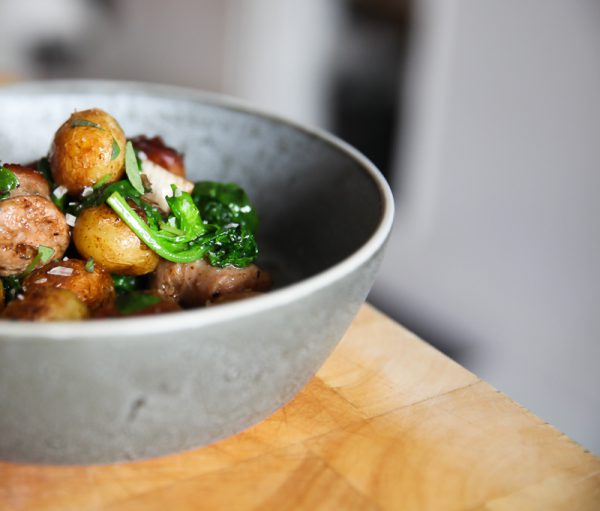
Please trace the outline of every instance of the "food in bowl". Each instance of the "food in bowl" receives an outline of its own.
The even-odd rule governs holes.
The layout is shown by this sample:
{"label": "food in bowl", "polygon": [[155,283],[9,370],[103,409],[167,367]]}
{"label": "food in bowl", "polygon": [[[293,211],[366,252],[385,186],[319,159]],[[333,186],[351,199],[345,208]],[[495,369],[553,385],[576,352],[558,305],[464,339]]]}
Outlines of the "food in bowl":
{"label": "food in bowl", "polygon": [[255,236],[258,225],[257,214],[245,191],[236,184],[211,181],[192,182],[186,179],[183,155],[165,143],[161,137],[141,135],[128,140],[116,119],[103,110],[95,108],[73,113],[56,131],[47,157],[30,164],[5,164],[0,167],[0,276],[2,280],[0,299],[3,319],[44,321],[118,317],[154,314],[222,303],[255,296],[271,288],[271,276],[254,264],[259,253]]}
{"label": "food in bowl", "polygon": [[16,161],[31,161],[47,151],[53,133],[78,104],[82,109],[95,106],[113,114],[127,133],[160,133],[168,143],[185,154],[187,178],[240,183],[261,215],[258,237],[261,251],[259,262],[272,273],[276,288],[255,298],[221,305],[146,316],[73,322],[0,321],[0,460],[60,464],[106,463],[157,456],[202,446],[246,429],[288,402],[308,382],[337,344],[366,297],[379,266],[393,219],[392,195],[382,176],[366,158],[331,135],[290,122],[230,99],[193,90],[160,85],[95,81],[27,82],[0,88],[0,155]]}

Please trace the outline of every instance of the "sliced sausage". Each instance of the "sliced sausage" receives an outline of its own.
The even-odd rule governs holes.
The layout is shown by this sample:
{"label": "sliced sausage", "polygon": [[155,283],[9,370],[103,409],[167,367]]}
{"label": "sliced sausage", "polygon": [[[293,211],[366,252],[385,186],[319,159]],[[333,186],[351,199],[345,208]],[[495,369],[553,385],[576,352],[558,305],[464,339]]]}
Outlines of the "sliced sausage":
{"label": "sliced sausage", "polygon": [[32,168],[16,164],[4,164],[3,166],[13,172],[19,181],[19,187],[10,192],[10,198],[25,195],[39,195],[50,198],[50,188],[48,182],[42,174]]}
{"label": "sliced sausage", "polygon": [[0,201],[0,276],[17,275],[23,271],[37,254],[40,244],[54,249],[54,257],[61,258],[69,245],[69,229],[63,214],[48,198],[38,195],[25,195],[11,198]]}
{"label": "sliced sausage", "polygon": [[151,281],[150,288],[162,295],[171,298],[185,307],[203,306],[226,295],[235,294],[251,291],[266,291],[270,288],[272,283],[270,275],[253,264],[245,268],[227,267],[221,268],[213,267],[204,260],[183,264],[162,260],[154,273]]}
{"label": "sliced sausage", "polygon": [[185,177],[185,169],[183,159],[183,155],[173,148],[166,145],[161,137],[157,136],[150,138],[144,135],[140,135],[131,140],[136,150],[143,152],[147,159],[159,166],[178,176]]}

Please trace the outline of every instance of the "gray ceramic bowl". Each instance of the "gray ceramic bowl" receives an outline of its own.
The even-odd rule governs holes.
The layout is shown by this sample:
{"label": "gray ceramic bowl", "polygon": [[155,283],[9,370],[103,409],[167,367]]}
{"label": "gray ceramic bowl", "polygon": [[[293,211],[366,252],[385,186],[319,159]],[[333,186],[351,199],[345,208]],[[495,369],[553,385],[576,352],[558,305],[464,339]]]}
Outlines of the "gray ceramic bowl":
{"label": "gray ceramic bowl", "polygon": [[55,130],[72,111],[98,106],[115,115],[129,136],[141,133],[158,134],[185,153],[190,178],[236,181],[246,188],[261,216],[261,263],[273,271],[277,289],[268,294],[242,302],[148,318],[47,324],[0,322],[0,459],[49,463],[98,463],[149,457],[200,446],[235,433],[265,418],[293,397],[318,370],[346,330],[373,283],[392,222],[393,204],[389,187],[372,164],[352,148],[332,136],[258,112],[231,100],[180,88],[132,83],[76,81],[24,84],[0,88],[0,159],[25,163],[46,153]]}

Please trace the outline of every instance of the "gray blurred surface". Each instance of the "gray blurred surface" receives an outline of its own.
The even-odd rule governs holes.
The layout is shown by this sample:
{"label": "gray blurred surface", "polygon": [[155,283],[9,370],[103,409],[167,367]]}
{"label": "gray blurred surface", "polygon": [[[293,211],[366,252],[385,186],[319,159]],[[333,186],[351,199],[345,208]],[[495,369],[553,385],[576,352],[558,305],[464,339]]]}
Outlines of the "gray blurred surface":
{"label": "gray blurred surface", "polygon": [[467,367],[596,453],[600,453],[600,343],[597,336],[600,329],[600,272],[597,265],[600,252],[600,144],[600,3],[590,0],[517,1],[433,0],[419,3],[417,33],[413,48],[410,91],[406,100],[409,110],[405,123],[413,127],[403,143],[404,153],[398,164],[404,173],[394,187],[398,204],[397,219],[390,247],[371,299],[396,317],[404,318],[452,344]]}

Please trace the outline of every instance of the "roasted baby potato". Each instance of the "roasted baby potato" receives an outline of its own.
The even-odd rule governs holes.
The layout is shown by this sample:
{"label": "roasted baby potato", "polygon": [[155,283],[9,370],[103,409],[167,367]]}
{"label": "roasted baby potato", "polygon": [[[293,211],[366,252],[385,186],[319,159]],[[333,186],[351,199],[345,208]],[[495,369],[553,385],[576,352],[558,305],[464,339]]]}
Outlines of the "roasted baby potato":
{"label": "roasted baby potato", "polygon": [[37,321],[74,321],[87,319],[89,316],[89,311],[86,305],[81,301],[77,297],[74,293],[66,289],[47,287],[39,287],[24,295],[19,295],[8,304],[1,315],[2,319]]}
{"label": "roasted baby potato", "polygon": [[115,119],[104,111],[97,109],[91,109],[73,113],[68,120],[63,123],[56,133],[50,148],[49,161],[53,178],[56,183],[65,187],[71,195],[80,194],[84,188],[92,186],[102,179],[106,184],[120,179],[124,172],[124,163],[126,139],[123,131]]}
{"label": "roasted baby potato", "polygon": [[138,237],[119,217],[109,206],[104,204],[100,206],[85,209],[79,214],[72,232],[72,238],[79,254],[86,258],[93,257],[94,261],[110,272],[122,275],[143,275],[152,272],[158,264],[160,257],[141,241]]}
{"label": "roasted baby potato", "polygon": [[54,287],[71,290],[91,310],[95,310],[112,301],[115,295],[115,291],[111,275],[101,265],[94,262],[86,265],[85,261],[74,259],[60,261],[54,261],[32,272],[23,282],[23,289],[26,294],[40,287]]}

